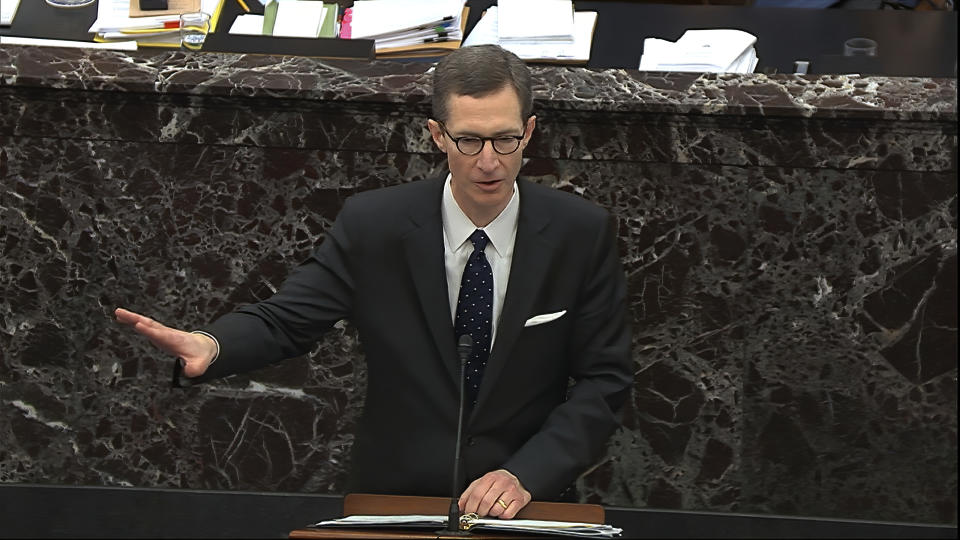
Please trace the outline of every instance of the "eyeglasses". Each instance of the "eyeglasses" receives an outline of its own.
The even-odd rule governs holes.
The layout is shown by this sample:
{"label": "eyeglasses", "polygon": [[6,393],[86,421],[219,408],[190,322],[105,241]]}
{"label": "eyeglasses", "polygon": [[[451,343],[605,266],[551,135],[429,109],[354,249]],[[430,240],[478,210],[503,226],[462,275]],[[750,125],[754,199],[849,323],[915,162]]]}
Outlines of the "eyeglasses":
{"label": "eyeglasses", "polygon": [[481,137],[473,136],[453,137],[442,122],[436,121],[444,132],[455,144],[458,150],[463,154],[469,156],[473,156],[478,154],[482,151],[486,141],[490,141],[495,152],[502,155],[508,155],[516,152],[525,136],[525,125],[523,132],[519,135],[501,135],[493,137]]}

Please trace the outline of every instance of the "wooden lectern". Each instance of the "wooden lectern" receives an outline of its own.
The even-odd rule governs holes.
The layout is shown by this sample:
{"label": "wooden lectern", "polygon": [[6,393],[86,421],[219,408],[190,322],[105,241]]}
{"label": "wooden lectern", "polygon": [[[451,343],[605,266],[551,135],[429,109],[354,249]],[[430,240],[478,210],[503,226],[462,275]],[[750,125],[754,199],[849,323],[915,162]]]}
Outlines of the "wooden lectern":
{"label": "wooden lectern", "polygon": [[[343,515],[447,515],[451,498],[362,494],[348,494],[344,499]],[[374,528],[338,528],[297,529],[291,532],[289,537],[295,539],[351,538],[360,539],[390,538],[397,539],[459,539],[468,538],[479,539],[532,538],[529,534],[511,535],[507,533],[487,532],[474,532],[468,536],[446,535],[441,531],[409,529]],[[558,503],[548,502],[531,502],[517,514],[516,519],[551,520],[603,524],[605,520],[604,507],[593,504]]]}

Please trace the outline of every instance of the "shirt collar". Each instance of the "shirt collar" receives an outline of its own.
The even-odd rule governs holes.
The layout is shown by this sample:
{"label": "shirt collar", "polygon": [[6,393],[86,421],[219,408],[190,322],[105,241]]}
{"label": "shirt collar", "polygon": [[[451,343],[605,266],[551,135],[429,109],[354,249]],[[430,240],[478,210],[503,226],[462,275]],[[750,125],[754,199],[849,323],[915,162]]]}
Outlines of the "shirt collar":
{"label": "shirt collar", "polygon": [[[468,240],[470,236],[477,228],[465,214],[453,197],[451,187],[452,174],[448,174],[443,190],[442,207],[443,230],[451,250],[456,251]],[[519,197],[519,190],[515,183],[512,197],[507,205],[495,219],[485,227],[480,228],[487,234],[493,247],[500,257],[505,257],[512,253],[515,241],[518,221]]]}

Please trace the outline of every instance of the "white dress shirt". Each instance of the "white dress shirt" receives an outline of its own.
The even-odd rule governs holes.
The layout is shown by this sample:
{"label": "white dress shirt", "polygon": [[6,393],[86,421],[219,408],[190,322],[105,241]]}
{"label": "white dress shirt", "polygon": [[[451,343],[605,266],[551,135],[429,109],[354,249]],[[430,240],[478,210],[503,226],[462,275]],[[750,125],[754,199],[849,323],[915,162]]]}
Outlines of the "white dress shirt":
{"label": "white dress shirt", "polygon": [[[519,202],[519,191],[514,184],[513,194],[507,205],[491,223],[484,227],[479,228],[487,234],[489,241],[484,252],[492,270],[494,290],[493,314],[491,333],[491,351],[496,336],[496,332],[508,283],[517,230]],[[451,318],[454,322],[463,271],[473,250],[473,245],[468,239],[477,228],[466,215],[455,200],[451,190],[451,175],[448,175],[443,191],[442,202],[442,222],[444,242],[444,257]]]}

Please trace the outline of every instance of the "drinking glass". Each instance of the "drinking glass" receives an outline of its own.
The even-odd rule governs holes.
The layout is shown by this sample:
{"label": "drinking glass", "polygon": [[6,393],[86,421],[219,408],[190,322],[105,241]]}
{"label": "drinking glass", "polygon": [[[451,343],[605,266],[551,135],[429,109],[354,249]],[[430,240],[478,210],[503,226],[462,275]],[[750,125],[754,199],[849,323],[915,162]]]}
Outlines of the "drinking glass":
{"label": "drinking glass", "polygon": [[180,15],[180,35],[182,49],[196,51],[201,49],[203,45],[210,28],[210,15],[203,12],[188,12]]}
{"label": "drinking glass", "polygon": [[96,0],[46,0],[46,3],[52,6],[57,7],[62,7],[66,8],[73,7],[81,7],[86,6],[91,4]]}
{"label": "drinking glass", "polygon": [[844,44],[844,56],[877,56],[877,42],[868,38],[855,37],[847,40]]}

